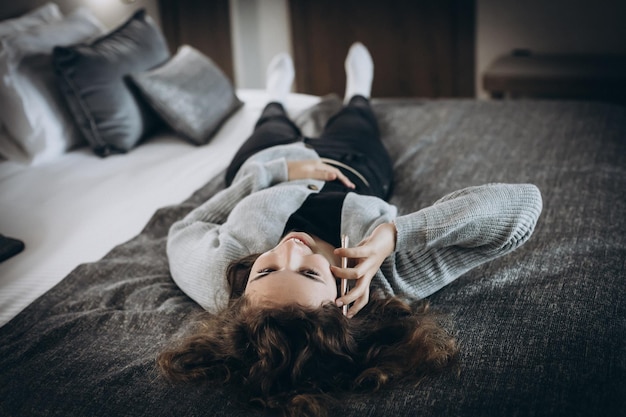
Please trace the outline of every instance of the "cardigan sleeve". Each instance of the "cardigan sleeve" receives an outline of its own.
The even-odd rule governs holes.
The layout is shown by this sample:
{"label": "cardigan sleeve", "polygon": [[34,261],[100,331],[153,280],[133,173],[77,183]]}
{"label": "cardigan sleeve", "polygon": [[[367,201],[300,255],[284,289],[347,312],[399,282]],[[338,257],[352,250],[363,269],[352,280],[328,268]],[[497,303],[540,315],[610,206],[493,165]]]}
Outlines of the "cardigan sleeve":
{"label": "cardigan sleeve", "polygon": [[422,298],[437,291],[474,267],[515,250],[530,238],[542,209],[541,194],[536,186],[529,184],[489,184],[460,190],[443,197],[431,206],[414,213],[399,217],[394,220],[397,231],[396,249],[386,269],[389,273],[385,275],[395,293],[402,293]]}
{"label": "cardigan sleeve", "polygon": [[283,157],[265,162],[252,162],[244,164],[232,184],[192,211],[183,219],[173,224],[169,232],[167,244],[167,253],[171,275],[178,287],[207,311],[216,312],[228,303],[228,291],[225,275],[226,269],[232,261],[248,255],[247,249],[230,234],[228,228],[223,225],[232,209],[245,197],[257,191],[287,180],[286,161]]}

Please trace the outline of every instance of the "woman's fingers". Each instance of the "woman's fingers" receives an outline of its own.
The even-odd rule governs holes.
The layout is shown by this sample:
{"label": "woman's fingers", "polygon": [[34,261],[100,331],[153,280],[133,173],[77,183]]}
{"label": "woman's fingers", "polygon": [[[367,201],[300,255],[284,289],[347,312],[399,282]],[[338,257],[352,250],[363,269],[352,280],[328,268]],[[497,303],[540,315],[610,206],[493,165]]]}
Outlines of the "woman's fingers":
{"label": "woman's fingers", "polygon": [[331,266],[331,271],[335,277],[335,278],[353,280],[358,280],[365,276],[370,268],[364,263],[361,263],[352,268],[342,268],[335,266]]}
{"label": "woman's fingers", "polygon": [[336,279],[344,279],[353,280],[358,279],[359,276],[354,268],[342,268],[335,266],[331,266],[331,271],[333,275]]}
{"label": "woman's fingers", "polygon": [[327,164],[320,162],[314,171],[321,173],[321,179],[327,181],[338,180],[348,187],[354,189],[355,185],[337,168]]}
{"label": "woman's fingers", "polygon": [[349,309],[347,315],[348,318],[351,318],[359,312],[369,301],[369,291],[366,291],[362,297],[359,297]]}
{"label": "woman's fingers", "polygon": [[301,179],[316,179],[326,181],[338,180],[349,188],[354,189],[355,185],[345,176],[341,170],[335,167],[318,160],[302,160],[300,161],[291,161],[287,162],[288,175],[288,179],[292,180]]}
{"label": "woman's fingers", "polygon": [[356,187],[355,184],[350,181],[339,169],[335,168],[337,172],[336,174],[338,179],[347,187],[353,189]]}
{"label": "woman's fingers", "polygon": [[345,295],[339,298],[341,301],[342,305],[350,304],[356,301],[369,293],[369,283],[365,283],[365,280],[359,280],[353,288]]}
{"label": "woman's fingers", "polygon": [[361,310],[369,301],[369,283],[370,279],[365,279],[365,278],[358,281],[354,288],[353,288],[345,295],[336,300],[336,304],[339,308],[340,306],[353,304],[348,311],[348,317],[351,318]]}
{"label": "woman's fingers", "polygon": [[336,248],[334,251],[335,255],[341,257],[346,257],[352,259],[358,259],[367,258],[374,254],[372,248],[366,245],[358,246],[347,248]]}

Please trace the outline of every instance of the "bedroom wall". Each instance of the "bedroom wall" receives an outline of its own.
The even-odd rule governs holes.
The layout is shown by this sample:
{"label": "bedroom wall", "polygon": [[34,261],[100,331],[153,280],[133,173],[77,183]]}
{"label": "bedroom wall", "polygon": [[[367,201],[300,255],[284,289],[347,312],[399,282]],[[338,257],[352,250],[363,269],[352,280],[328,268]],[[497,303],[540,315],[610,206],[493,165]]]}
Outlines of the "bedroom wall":
{"label": "bedroom wall", "polygon": [[[158,5],[158,0],[54,0],[59,6],[63,13],[67,13],[81,5],[89,7],[100,20],[109,28],[113,28],[120,24],[130,15],[139,8],[146,8],[148,14],[154,18],[156,22],[160,24],[160,17]],[[17,1],[5,0],[0,0],[0,19],[14,17],[26,12],[36,7],[46,3],[50,0],[21,0]]]}
{"label": "bedroom wall", "polygon": [[293,54],[289,24],[289,20],[287,0],[230,0],[233,55],[234,55],[235,83],[238,88],[263,88],[265,84],[265,69],[274,55],[283,52]]}
{"label": "bedroom wall", "polygon": [[[482,90],[481,74],[494,59],[516,48],[527,48],[537,52],[556,53],[589,53],[626,54],[626,24],[626,0],[527,0],[523,2],[516,0],[476,0],[476,38],[475,81],[477,97],[487,97]],[[286,0],[231,0],[231,11],[233,22],[233,45],[235,57],[236,84],[240,87],[263,88],[265,75],[256,68],[265,68],[274,53],[293,50],[290,42],[288,7]]]}
{"label": "bedroom wall", "polygon": [[[480,80],[481,74],[497,56],[508,53],[515,48],[527,48],[539,52],[584,53],[603,53],[626,54],[626,25],[622,25],[626,18],[626,0],[527,0],[523,2],[516,0],[476,0],[476,89],[478,97],[485,97]],[[231,11],[235,76],[236,86],[246,88],[262,88],[264,84],[264,73],[258,68],[265,68],[273,55],[281,51],[292,52],[287,0],[231,0]],[[139,7],[145,7],[153,18],[160,23],[158,0],[58,0],[58,4],[65,13],[81,4],[88,5],[107,26],[114,27]],[[0,0],[0,19],[18,15],[38,5],[44,4],[47,0]]]}
{"label": "bedroom wall", "polygon": [[[327,49],[335,46],[343,51],[354,40],[362,40],[367,44],[369,37],[372,54],[389,58],[380,63],[378,80],[374,86],[374,91],[384,91],[392,96],[417,90],[436,96],[450,95],[473,95],[473,71],[469,73],[457,71],[455,64],[468,62],[473,69],[473,44],[469,54],[469,61],[464,53],[454,59],[449,57],[456,52],[458,45],[450,45],[468,31],[453,27],[462,16],[473,19],[473,13],[464,13],[458,4],[470,4],[466,8],[473,8],[474,0],[450,1],[440,7],[437,0],[419,1],[409,0],[397,1],[384,11],[384,20],[377,14],[378,0],[368,1],[347,1],[335,2],[328,0],[323,2],[276,0],[230,0],[235,64],[235,83],[237,87],[252,88],[263,88],[265,83],[265,68],[275,54],[283,51],[292,53],[297,70],[296,79],[297,91],[315,94],[324,94],[330,91],[341,92],[344,88],[334,75],[339,67],[337,63],[341,54],[341,68],[343,68],[343,53]],[[417,59],[404,59],[403,52],[399,50],[399,43],[409,50],[417,45],[422,45]],[[423,57],[429,65],[418,67],[419,77],[410,77]],[[440,61],[452,59],[452,64],[445,65],[446,71],[439,71],[437,66]],[[367,30],[368,23],[373,21],[372,28],[384,31],[383,36],[376,36],[376,30]],[[425,33],[424,37],[403,38],[406,33]],[[439,26],[444,33],[437,39],[432,35]],[[385,39],[395,39],[391,47],[385,47]],[[349,9],[358,7],[361,13],[351,14]],[[408,17],[413,12],[419,13],[415,20]],[[296,31],[297,39],[293,39],[289,29]],[[420,25],[418,17],[424,19],[428,24]],[[469,37],[473,43],[473,23],[472,19],[472,33]],[[385,78],[385,73],[394,75]],[[449,10],[458,11],[458,15]]]}
{"label": "bedroom wall", "polygon": [[511,49],[522,48],[545,53],[604,54],[626,54],[626,24],[626,0],[526,0],[522,3],[518,0],[477,0],[477,11],[476,90],[480,98],[485,96],[480,78],[483,72],[494,59],[501,55],[510,53]]}

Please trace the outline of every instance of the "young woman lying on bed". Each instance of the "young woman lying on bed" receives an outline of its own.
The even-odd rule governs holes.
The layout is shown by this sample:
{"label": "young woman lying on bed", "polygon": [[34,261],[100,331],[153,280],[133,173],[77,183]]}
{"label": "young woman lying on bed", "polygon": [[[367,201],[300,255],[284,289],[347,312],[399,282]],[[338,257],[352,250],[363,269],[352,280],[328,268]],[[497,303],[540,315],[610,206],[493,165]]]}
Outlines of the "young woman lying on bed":
{"label": "young woman lying on bed", "polygon": [[[324,414],[329,401],[339,392],[374,390],[391,381],[420,378],[430,372],[450,366],[458,350],[453,337],[443,329],[426,304],[413,302],[434,293],[472,268],[514,250],[529,239],[542,208],[541,194],[534,185],[491,184],[459,190],[416,212],[398,217],[394,206],[387,203],[393,181],[392,163],[380,140],[377,122],[369,104],[373,70],[372,60],[364,45],[354,44],[346,57],[347,84],[344,108],[329,120],[320,138],[306,140],[288,118],[281,103],[290,91],[294,69],[289,55],[277,55],[268,68],[267,87],[273,101],[266,106],[252,134],[237,153],[226,173],[226,188],[171,227],[167,248],[172,276],[178,287],[210,313],[196,332],[158,358],[164,374],[175,380],[236,384],[247,401],[294,416]],[[355,284],[347,294],[338,297],[337,279],[352,279]],[[340,238],[343,234],[358,245],[342,250]],[[340,268],[341,256],[351,259],[347,268]],[[351,305],[346,316],[340,307]]]}

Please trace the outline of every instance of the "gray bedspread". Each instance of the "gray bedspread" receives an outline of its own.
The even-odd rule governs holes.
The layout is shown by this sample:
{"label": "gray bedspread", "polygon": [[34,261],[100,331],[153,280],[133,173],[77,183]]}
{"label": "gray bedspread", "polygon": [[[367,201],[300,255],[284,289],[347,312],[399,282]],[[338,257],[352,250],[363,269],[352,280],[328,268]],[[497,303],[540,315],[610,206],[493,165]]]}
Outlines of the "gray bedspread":
{"label": "gray bedspread", "polygon": [[[532,240],[517,252],[480,267],[429,298],[435,308],[449,314],[461,346],[460,375],[446,374],[428,379],[417,387],[395,387],[374,395],[350,397],[330,414],[344,417],[389,416],[626,416],[626,108],[607,104],[579,102],[442,100],[438,101],[379,101],[374,103],[385,142],[395,163],[395,190],[392,200],[402,213],[418,210],[457,188],[491,182],[531,182],[543,192],[544,210]],[[139,236],[115,248],[99,262],[82,265],[0,330],[0,416],[251,416],[260,414],[236,402],[232,390],[173,385],[161,379],[155,369],[155,356],[172,338],[181,335],[200,308],[175,287],[169,276],[165,247],[168,226],[223,187],[222,177],[214,178],[181,205],[159,209]],[[330,100],[299,118],[299,122],[323,120],[336,103]]]}

